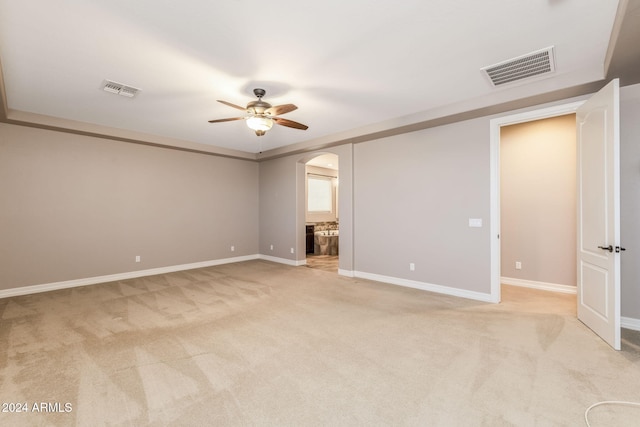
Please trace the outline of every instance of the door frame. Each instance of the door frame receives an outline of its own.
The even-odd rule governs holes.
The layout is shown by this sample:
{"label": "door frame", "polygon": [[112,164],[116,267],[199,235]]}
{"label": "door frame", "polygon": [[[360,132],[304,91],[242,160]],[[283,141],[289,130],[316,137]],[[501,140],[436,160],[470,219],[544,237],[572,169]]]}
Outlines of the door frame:
{"label": "door frame", "polygon": [[491,265],[490,269],[491,283],[490,301],[496,303],[501,302],[501,288],[500,284],[501,272],[500,208],[500,127],[560,116],[573,113],[587,100],[583,100],[515,114],[500,117],[490,120],[490,232],[491,246],[490,251]]}

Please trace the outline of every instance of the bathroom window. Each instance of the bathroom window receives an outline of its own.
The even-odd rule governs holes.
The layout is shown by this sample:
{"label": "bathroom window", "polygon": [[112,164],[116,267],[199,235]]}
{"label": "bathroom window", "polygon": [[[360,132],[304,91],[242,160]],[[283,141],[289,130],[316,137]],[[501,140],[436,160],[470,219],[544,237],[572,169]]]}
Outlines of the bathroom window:
{"label": "bathroom window", "polygon": [[308,180],[308,211],[312,213],[328,213],[333,211],[333,189],[332,178],[328,177],[316,176],[309,175]]}
{"label": "bathroom window", "polygon": [[337,200],[337,177],[308,173],[307,176],[307,186],[306,190],[307,200],[306,222],[314,222],[335,221],[338,219],[337,215],[338,211]]}

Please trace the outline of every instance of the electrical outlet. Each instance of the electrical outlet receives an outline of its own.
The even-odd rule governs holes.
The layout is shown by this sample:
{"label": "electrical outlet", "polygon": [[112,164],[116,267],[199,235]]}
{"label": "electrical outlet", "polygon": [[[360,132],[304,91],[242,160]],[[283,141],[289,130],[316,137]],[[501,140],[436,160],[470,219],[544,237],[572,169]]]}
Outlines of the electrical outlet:
{"label": "electrical outlet", "polygon": [[516,261],[515,264],[515,269],[520,270],[522,269],[522,263],[520,261]]}
{"label": "electrical outlet", "polygon": [[136,256],[135,258],[135,262],[137,263],[141,262],[141,258],[140,256]]}
{"label": "electrical outlet", "polygon": [[272,243],[270,246],[270,250],[272,250],[273,252],[274,247]]}
{"label": "electrical outlet", "polygon": [[411,271],[415,271],[415,265],[414,263],[410,263],[409,266],[409,270]]}
{"label": "electrical outlet", "polygon": [[294,247],[290,248],[290,253],[293,254],[294,254],[294,248],[292,248]]}
{"label": "electrical outlet", "polygon": [[235,246],[232,245],[230,248],[230,249],[233,253],[235,250]]}

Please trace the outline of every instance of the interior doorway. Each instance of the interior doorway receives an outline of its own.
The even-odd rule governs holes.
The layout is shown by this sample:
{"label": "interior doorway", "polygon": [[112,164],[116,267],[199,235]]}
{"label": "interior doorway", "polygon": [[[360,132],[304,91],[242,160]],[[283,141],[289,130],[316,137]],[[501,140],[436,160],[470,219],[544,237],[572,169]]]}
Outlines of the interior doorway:
{"label": "interior doorway", "polygon": [[[501,185],[501,178],[500,173],[501,159],[500,152],[502,128],[507,126],[532,122],[561,116],[574,115],[582,101],[513,115],[491,120],[491,133],[490,137],[491,149],[491,219],[490,223],[491,243],[491,301],[500,302],[502,298],[501,286],[503,277],[502,272],[502,258]],[[554,283],[539,279],[537,280],[521,280],[514,284],[541,289],[551,290],[569,293],[576,293],[576,287],[562,283]],[[541,246],[533,249],[539,251],[545,250],[544,246],[554,242],[554,236],[539,236],[541,237],[536,245]],[[517,260],[508,260],[514,264],[508,267],[515,271]],[[576,269],[575,256],[571,268]],[[525,265],[520,260],[519,271]],[[523,227],[528,226],[524,223]]]}
{"label": "interior doorway", "polygon": [[576,273],[577,269],[576,252],[576,217],[577,179],[576,116],[572,113],[553,117],[504,126],[500,130],[500,167],[501,297],[503,302],[518,303],[541,301],[535,309],[551,313],[576,315]]}
{"label": "interior doorway", "polygon": [[339,241],[340,237],[339,216],[339,156],[332,153],[323,153],[306,162],[305,167],[305,235],[306,267],[337,273],[339,269]]}
{"label": "interior doorway", "polygon": [[577,179],[576,117],[574,113],[500,127],[500,148],[501,285],[505,284],[566,293],[576,293],[576,237],[577,223],[576,219]]}

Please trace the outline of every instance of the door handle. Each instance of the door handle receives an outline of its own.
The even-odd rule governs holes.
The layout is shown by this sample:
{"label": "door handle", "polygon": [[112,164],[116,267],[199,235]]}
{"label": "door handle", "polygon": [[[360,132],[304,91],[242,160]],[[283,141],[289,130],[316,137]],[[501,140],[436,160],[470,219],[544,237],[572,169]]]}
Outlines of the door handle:
{"label": "door handle", "polygon": [[613,253],[614,249],[612,245],[610,245],[606,247],[603,246],[599,246],[597,247],[603,250],[606,250]]}

